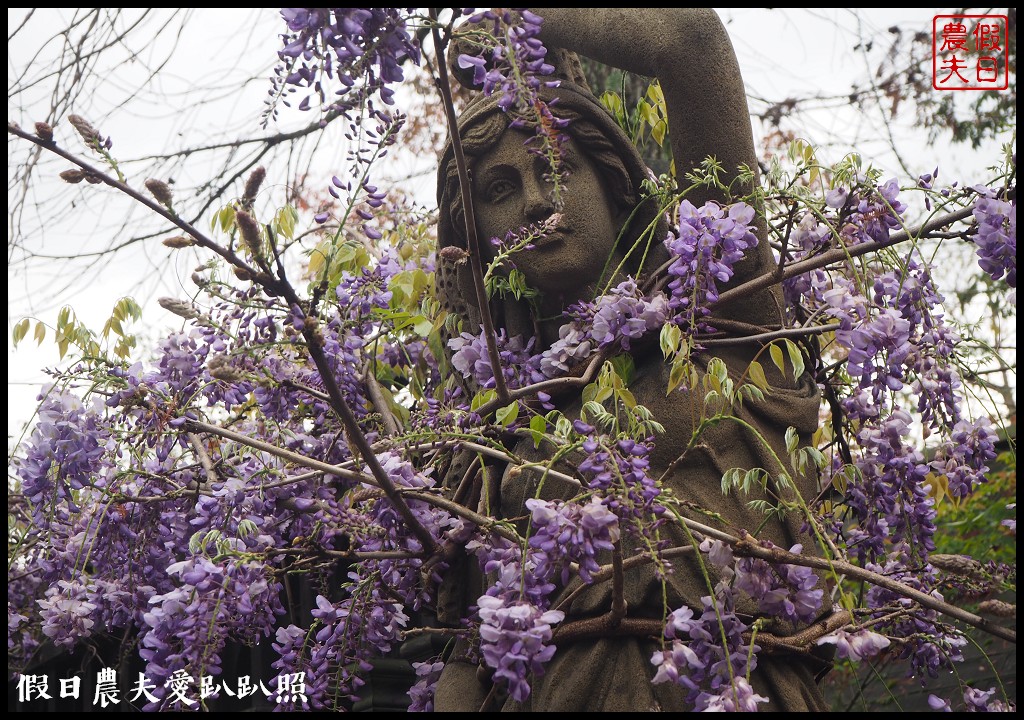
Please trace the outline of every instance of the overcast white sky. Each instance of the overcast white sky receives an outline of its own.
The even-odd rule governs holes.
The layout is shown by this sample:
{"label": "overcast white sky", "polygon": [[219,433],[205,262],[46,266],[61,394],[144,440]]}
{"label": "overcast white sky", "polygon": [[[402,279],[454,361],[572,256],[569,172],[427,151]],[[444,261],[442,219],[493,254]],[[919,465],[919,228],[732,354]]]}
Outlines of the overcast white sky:
{"label": "overcast white sky", "polygon": [[[189,10],[181,46],[160,74],[149,82],[143,100],[119,107],[128,88],[138,86],[143,63],[122,62],[100,71],[106,82],[94,93],[83,97],[74,110],[92,119],[103,118],[100,131],[113,137],[118,158],[140,158],[182,144],[177,133],[187,133],[193,144],[224,130],[258,134],[258,114],[270,81],[243,84],[244,79],[273,66],[282,23],[274,10]],[[769,103],[816,94],[842,95],[870,74],[869,61],[853,48],[866,39],[882,43],[890,26],[931,33],[933,10],[889,8],[853,11],[841,9],[753,9],[719,9],[731,34],[755,114]],[[152,246],[139,246],[90,275],[79,278],[56,277],[44,267],[12,266],[9,251],[8,292],[8,425],[9,447],[33,412],[38,385],[46,380],[40,369],[58,364],[52,336],[38,350],[30,340],[15,350],[9,342],[14,323],[29,315],[53,324],[60,306],[69,302],[88,325],[98,331],[118,298],[130,294],[146,305],[143,324],[156,337],[158,327],[174,328],[178,323],[154,303],[158,296],[184,294],[181,286],[195,262],[160,269],[166,255]],[[855,147],[868,161],[905,181],[887,145],[884,118],[863,116],[842,103],[800,118],[800,133],[813,144],[827,143],[822,160],[835,161]],[[919,129],[908,114],[894,122],[891,129],[915,174],[941,164],[947,181],[961,177],[974,183],[995,158],[995,145],[976,152],[963,147],[928,148]],[[70,214],[49,218],[39,232],[45,236],[44,251],[61,254],[86,246],[106,246],[113,228],[128,212],[123,200],[108,190],[109,203],[99,216]],[[9,89],[17,72],[37,53],[39,41],[64,24],[71,10],[36,10],[34,30],[15,35],[8,48]],[[15,106],[9,101],[8,118],[27,128],[42,116],[52,90],[43,80],[35,91],[21,94]],[[311,154],[309,169],[325,186],[342,165],[340,148],[322,146]],[[421,203],[433,203],[433,175],[427,173],[417,187]],[[23,21],[26,9],[8,9],[9,31]],[[155,62],[167,48],[157,44],[146,49],[148,63]],[[296,114],[283,118],[284,129],[309,120]],[[36,200],[68,186],[41,185]],[[200,178],[208,169],[197,163],[187,169],[192,178]],[[415,164],[393,168],[395,178],[414,172]],[[195,96],[195,90],[212,82],[221,89]],[[9,159],[23,140],[8,140]],[[158,9],[153,26],[168,16]],[[836,137],[849,138],[849,144],[833,144]],[[132,185],[140,186],[144,177],[131,178]]]}

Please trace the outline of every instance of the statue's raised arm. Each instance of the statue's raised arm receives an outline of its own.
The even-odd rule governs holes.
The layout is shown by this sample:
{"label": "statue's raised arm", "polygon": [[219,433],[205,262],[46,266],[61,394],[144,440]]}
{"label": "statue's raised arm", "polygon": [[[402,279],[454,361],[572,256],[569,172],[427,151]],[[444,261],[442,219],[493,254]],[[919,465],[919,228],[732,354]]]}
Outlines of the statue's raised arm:
{"label": "statue's raised arm", "polygon": [[[739,166],[756,167],[756,158],[743,81],[732,44],[720,19],[713,10],[704,8],[538,8],[533,10],[544,19],[539,37],[551,46],[564,48],[620,69],[658,79],[665,97],[668,110],[671,142],[677,177],[682,178],[709,156],[715,156],[726,170],[725,183],[729,183]],[[697,206],[710,199],[722,199],[720,195],[706,188],[697,188],[688,198]]]}
{"label": "statue's raised arm", "polygon": [[[686,188],[686,175],[699,168],[708,156],[716,159],[723,169],[720,178],[736,197],[746,194],[753,188],[734,181],[742,166],[757,171],[757,161],[744,85],[733,45],[717,12],[707,8],[538,8],[533,10],[543,18],[540,38],[551,47],[562,48],[626,71],[658,79],[665,98],[676,177],[681,188]],[[766,290],[717,312],[717,316],[773,329],[781,325],[781,298],[776,290]],[[759,218],[757,224],[760,242],[736,268],[730,287],[773,270],[776,266],[766,241],[765,223]],[[701,185],[688,190],[686,198],[698,208],[709,200],[728,201],[720,190]]]}

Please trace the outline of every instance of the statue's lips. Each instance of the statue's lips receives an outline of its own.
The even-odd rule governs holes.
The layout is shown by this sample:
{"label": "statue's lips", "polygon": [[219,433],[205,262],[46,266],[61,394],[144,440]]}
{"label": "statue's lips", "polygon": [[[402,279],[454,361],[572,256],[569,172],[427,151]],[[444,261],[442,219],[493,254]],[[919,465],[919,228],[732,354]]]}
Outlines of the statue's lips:
{"label": "statue's lips", "polygon": [[565,241],[565,237],[572,232],[567,228],[558,227],[541,237],[531,243],[534,249],[539,249],[561,243]]}

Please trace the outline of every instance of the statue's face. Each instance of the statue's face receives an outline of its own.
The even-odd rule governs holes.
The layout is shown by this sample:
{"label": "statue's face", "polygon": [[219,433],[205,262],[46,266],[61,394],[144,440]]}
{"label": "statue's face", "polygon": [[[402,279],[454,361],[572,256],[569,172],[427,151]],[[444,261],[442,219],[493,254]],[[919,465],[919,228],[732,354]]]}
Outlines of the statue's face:
{"label": "statue's face", "polygon": [[[621,223],[616,222],[616,210],[608,198],[601,178],[593,162],[580,151],[572,139],[564,147],[564,167],[567,172],[560,219],[555,230],[536,243],[534,249],[517,252],[512,259],[516,267],[523,272],[530,286],[548,296],[560,295],[566,303],[589,298],[606,267],[611,273],[620,258],[614,249]],[[477,160],[473,168],[473,196],[480,242],[492,250],[491,238],[504,239],[507,233],[533,223],[544,222],[556,211],[551,200],[552,184],[544,177],[551,169],[542,157],[528,151],[524,144],[530,136],[523,132],[509,129],[505,132],[499,142]]]}

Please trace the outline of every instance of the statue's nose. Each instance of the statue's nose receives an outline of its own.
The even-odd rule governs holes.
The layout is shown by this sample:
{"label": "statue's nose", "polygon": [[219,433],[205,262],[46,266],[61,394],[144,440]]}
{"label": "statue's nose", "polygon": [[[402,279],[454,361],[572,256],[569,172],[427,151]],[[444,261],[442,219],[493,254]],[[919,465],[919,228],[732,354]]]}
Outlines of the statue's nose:
{"label": "statue's nose", "polygon": [[551,186],[546,183],[533,183],[528,191],[526,200],[525,213],[529,222],[537,222],[545,219],[553,213],[554,207],[551,197]]}

